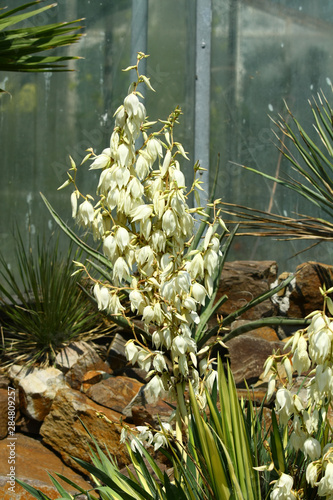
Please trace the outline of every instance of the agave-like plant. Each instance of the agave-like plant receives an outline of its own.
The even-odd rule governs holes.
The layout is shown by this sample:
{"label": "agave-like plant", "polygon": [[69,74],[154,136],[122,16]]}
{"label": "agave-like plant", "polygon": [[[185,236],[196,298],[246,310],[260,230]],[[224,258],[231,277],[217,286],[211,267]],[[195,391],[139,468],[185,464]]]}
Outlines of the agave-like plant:
{"label": "agave-like plant", "polygon": [[[10,268],[4,256],[0,253],[0,311],[3,336],[2,340],[1,353],[5,364],[17,363],[46,365],[54,363],[57,352],[66,345],[75,340],[90,340],[98,337],[105,333],[105,328],[101,317],[77,284],[77,277],[72,275],[75,270],[72,260],[75,256],[70,245],[68,252],[64,255],[59,251],[57,238],[54,242],[38,241],[36,255],[32,252],[31,245],[27,250],[19,233],[16,238],[16,257]],[[75,258],[79,258],[78,252]]]}
{"label": "agave-like plant", "polygon": [[241,229],[238,234],[241,235],[268,236],[280,239],[305,239],[321,241],[329,241],[333,239],[333,142],[333,109],[322,91],[316,98],[309,102],[314,118],[314,125],[319,141],[314,141],[305,130],[286,104],[287,118],[280,116],[278,121],[273,121],[281,135],[275,134],[279,142],[277,146],[281,154],[288,160],[292,167],[305,180],[301,181],[291,177],[285,178],[280,178],[268,175],[264,172],[242,165],[242,167],[289,189],[308,200],[323,211],[323,217],[314,217],[300,214],[296,217],[286,217],[268,212],[247,207],[241,205],[224,203],[222,210],[229,215],[236,216],[238,220],[229,220],[228,224],[239,224]]}
{"label": "agave-like plant", "polygon": [[83,27],[76,24],[83,19],[66,22],[49,24],[42,26],[33,26],[21,28],[12,28],[17,24],[55,7],[56,4],[51,4],[23,13],[23,11],[40,4],[42,0],[37,0],[20,6],[10,10],[1,9],[0,18],[0,29],[1,33],[0,42],[0,71],[6,71],[25,72],[62,71],[67,70],[66,66],[63,62],[75,59],[79,59],[79,57],[73,56],[60,56],[38,55],[42,52],[69,45],[79,41],[82,35],[79,31]]}

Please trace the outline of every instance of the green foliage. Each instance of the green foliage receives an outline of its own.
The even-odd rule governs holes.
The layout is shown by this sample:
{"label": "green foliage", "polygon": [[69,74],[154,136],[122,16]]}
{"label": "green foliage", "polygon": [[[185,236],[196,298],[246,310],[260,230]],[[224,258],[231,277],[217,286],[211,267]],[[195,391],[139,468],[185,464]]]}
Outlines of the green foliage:
{"label": "green foliage", "polygon": [[[190,386],[190,395],[192,412],[188,432],[187,444],[181,445],[168,436],[169,448],[162,451],[173,462],[173,478],[161,470],[158,464],[141,443],[137,442],[138,451],[134,452],[128,447],[132,468],[128,468],[128,475],[122,474],[110,454],[105,454],[94,439],[95,451],[91,450],[91,464],[76,458],[79,465],[89,472],[96,484],[94,492],[90,491],[88,497],[95,500],[97,491],[103,500],[153,500],[157,499],[166,500],[242,500],[248,499],[259,500],[266,497],[269,489],[269,481],[264,484],[258,471],[253,468],[261,464],[260,460],[269,458],[264,446],[266,436],[263,432],[263,408],[254,408],[250,400],[247,407],[238,400],[235,384],[230,369],[224,374],[221,361],[219,363],[219,392],[215,389],[212,397],[208,396],[208,416],[200,410],[193,391]],[[69,498],[61,485],[52,477],[53,483],[62,498]],[[41,498],[39,491],[20,482],[35,498]],[[63,476],[58,474],[60,478],[82,493],[87,493]]]}
{"label": "green foliage", "polygon": [[73,253],[70,247],[66,255],[62,255],[58,247],[58,240],[37,242],[37,255],[34,255],[30,246],[26,250],[20,234],[16,238],[16,249],[15,260],[10,269],[3,255],[0,254],[0,288],[1,314],[3,330],[3,339],[2,354],[6,362],[48,364],[53,363],[57,352],[66,345],[75,340],[88,340],[102,335],[101,320],[95,309],[78,286],[76,277],[71,275],[75,269],[73,262]]}
{"label": "green foliage", "polygon": [[43,26],[39,26],[27,27],[19,29],[12,29],[14,25],[33,17],[54,7],[56,4],[47,5],[25,13],[20,12],[41,3],[37,0],[8,11],[5,11],[0,14],[0,71],[12,71],[19,72],[62,71],[66,70],[66,65],[57,63],[79,58],[72,56],[55,56],[35,55],[42,52],[69,45],[78,41],[82,35],[76,32],[82,28],[76,24],[82,19],[68,22],[54,23]]}
{"label": "green foliage", "polygon": [[279,131],[275,134],[279,142],[277,146],[280,152],[288,161],[299,178],[291,176],[283,178],[277,178],[255,169],[243,165],[244,168],[285,187],[309,201],[315,206],[321,209],[323,217],[315,217],[299,214],[297,218],[287,217],[234,204],[223,204],[223,211],[231,215],[235,215],[240,219],[236,222],[241,225],[241,234],[245,235],[268,236],[284,239],[313,239],[321,241],[332,240],[333,227],[332,223],[333,207],[333,110],[326,96],[322,93],[309,102],[313,116],[313,126],[317,134],[317,141],[312,139],[286,104],[287,118],[280,116],[274,123]]}

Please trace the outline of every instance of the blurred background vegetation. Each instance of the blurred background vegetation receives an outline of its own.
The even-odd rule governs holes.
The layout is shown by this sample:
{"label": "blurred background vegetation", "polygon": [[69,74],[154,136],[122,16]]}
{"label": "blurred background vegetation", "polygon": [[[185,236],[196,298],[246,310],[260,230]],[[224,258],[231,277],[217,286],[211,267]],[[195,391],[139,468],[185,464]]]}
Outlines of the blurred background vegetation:
{"label": "blurred background vegetation", "polygon": [[[287,119],[283,98],[308,133],[314,135],[312,113],[306,101],[322,89],[330,102],[333,77],[333,63],[331,50],[333,2],[329,0],[212,0],[210,85],[207,90],[210,98],[209,149],[210,177],[212,181],[217,158],[220,152],[220,172],[216,195],[224,200],[287,216],[299,213],[321,216],[307,201],[270,181],[238,167],[235,163],[244,164],[273,176],[291,174],[291,166],[274,145],[273,125],[268,115],[276,119],[280,112]],[[112,115],[126,94],[130,76],[120,70],[130,64],[135,41],[132,36],[136,18],[132,19],[134,0],[58,0],[58,6],[26,22],[27,26],[74,20],[84,17],[84,36],[73,46],[56,50],[58,54],[70,54],[85,58],[68,64],[75,72],[30,74],[0,72],[0,87],[11,93],[0,97],[1,176],[0,216],[0,246],[3,254],[10,260],[13,250],[12,228],[17,222],[23,239],[29,228],[31,232],[53,231],[54,225],[39,195],[40,190],[65,220],[70,222],[70,191],[57,191],[57,187],[65,181],[69,154],[78,162],[84,157],[86,148],[93,147],[96,153],[107,147],[112,126]],[[191,161],[183,163],[188,185],[192,179],[195,135],[194,122],[196,67],[196,52],[201,43],[196,38],[196,0],[147,0],[148,8],[146,23],[136,27],[147,34],[147,73],[157,93],[147,93],[146,106],[151,119],[167,117],[176,105],[180,105],[184,113],[178,131],[178,139],[189,153]],[[305,242],[280,242],[273,245],[270,239],[249,237],[236,239],[231,255],[232,259],[277,259],[281,271],[294,269],[299,263],[310,259],[331,263],[329,244],[322,244],[306,253],[291,257],[309,244]],[[82,192],[94,194],[98,174],[81,175]],[[24,4],[26,0],[12,0],[10,8]]]}

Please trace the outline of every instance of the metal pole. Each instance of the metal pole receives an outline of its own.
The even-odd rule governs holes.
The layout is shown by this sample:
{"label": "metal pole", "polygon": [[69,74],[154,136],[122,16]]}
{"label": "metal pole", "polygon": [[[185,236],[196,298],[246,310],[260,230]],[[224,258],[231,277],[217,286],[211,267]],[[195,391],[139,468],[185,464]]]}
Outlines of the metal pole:
{"label": "metal pole", "polygon": [[200,173],[200,179],[203,183],[204,192],[199,191],[200,199],[200,205],[205,206],[209,193],[209,156],[210,134],[210,87],[211,53],[212,4],[212,0],[197,0],[196,5],[196,73],[195,96],[194,147],[195,161],[199,160],[200,166],[208,170]]}

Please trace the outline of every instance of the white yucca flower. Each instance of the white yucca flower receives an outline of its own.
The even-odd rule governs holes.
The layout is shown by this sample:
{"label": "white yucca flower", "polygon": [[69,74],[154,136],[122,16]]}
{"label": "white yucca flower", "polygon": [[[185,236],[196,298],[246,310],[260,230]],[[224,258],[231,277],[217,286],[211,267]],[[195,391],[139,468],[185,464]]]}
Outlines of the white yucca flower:
{"label": "white yucca flower", "polygon": [[94,218],[95,213],[93,205],[87,200],[85,200],[79,207],[77,215],[77,222],[81,225],[85,227],[89,226],[92,222]]}
{"label": "white yucca flower", "polygon": [[279,415],[280,420],[283,426],[285,425],[294,412],[294,407],[291,394],[288,390],[284,388],[279,388],[276,394],[276,410]]}
{"label": "white yucca flower", "polygon": [[109,164],[111,160],[111,153],[110,148],[105,148],[100,155],[96,156],[94,160],[89,169],[91,170],[98,169],[102,169],[106,168]]}
{"label": "white yucca flower", "polygon": [[292,491],[293,483],[293,478],[285,473],[282,473],[279,479],[275,484],[273,489],[270,495],[270,500],[296,500],[297,498]]}
{"label": "white yucca flower", "polygon": [[192,287],[192,295],[196,301],[203,305],[205,304],[205,300],[207,295],[207,291],[204,286],[196,282],[195,282]]}
{"label": "white yucca flower", "polygon": [[150,165],[150,163],[147,158],[143,154],[139,154],[135,165],[135,169],[139,179],[142,180],[146,178],[149,173]]}
{"label": "white yucca flower", "polygon": [[115,239],[117,246],[122,253],[129,244],[130,240],[130,234],[126,228],[122,227],[118,227],[116,231],[115,232]]}
{"label": "white yucca flower", "polygon": [[210,276],[211,276],[215,273],[218,266],[218,257],[217,253],[213,250],[209,249],[205,252],[204,257],[204,266]]}
{"label": "white yucca flower", "polygon": [[140,102],[138,98],[134,93],[130,93],[129,95],[125,97],[124,102],[124,108],[126,112],[129,117],[135,116],[138,112],[139,108],[139,104]]}
{"label": "white yucca flower", "polygon": [[312,437],[308,437],[304,443],[303,445],[303,449],[305,456],[310,458],[313,461],[318,459],[321,455],[321,447],[320,442],[316,439]]}
{"label": "white yucca flower", "polygon": [[110,300],[109,288],[102,286],[102,288],[99,284],[95,284],[94,289],[93,289],[95,297],[97,301],[97,305],[99,310],[104,310],[108,309]]}
{"label": "white yucca flower", "polygon": [[114,264],[113,271],[113,280],[117,282],[120,282],[124,279],[129,277],[129,269],[127,264],[124,258],[122,257],[118,257]]}
{"label": "white yucca flower", "polygon": [[161,142],[157,139],[153,137],[148,140],[146,148],[147,153],[153,163],[156,159],[158,158],[156,157],[162,157],[163,155]]}
{"label": "white yucca flower", "polygon": [[143,294],[137,290],[135,289],[131,291],[129,295],[129,299],[131,303],[131,308],[132,312],[135,312],[135,310],[139,312],[141,307],[141,306],[145,304],[145,300]]}
{"label": "white yucca flower", "polygon": [[202,256],[201,253],[197,253],[194,257],[187,265],[187,270],[189,273],[192,279],[196,280],[198,276],[201,280],[204,276],[204,261]]}
{"label": "white yucca flower", "polygon": [[327,360],[331,353],[331,341],[330,337],[327,333],[327,328],[315,332],[311,335],[309,343],[309,354],[311,358],[314,363],[319,364],[323,363]]}
{"label": "white yucca flower", "polygon": [[162,218],[162,228],[166,235],[168,237],[173,236],[177,229],[177,218],[171,209],[168,209],[164,214]]}
{"label": "white yucca flower", "polygon": [[144,221],[151,216],[153,212],[153,208],[152,205],[145,204],[137,206],[135,209],[132,210],[130,214],[132,218],[132,222],[139,221]]}
{"label": "white yucca flower", "polygon": [[110,234],[104,239],[103,244],[103,252],[106,257],[108,257],[111,262],[113,262],[117,259],[119,255],[118,252],[118,248],[116,240],[113,235]]}
{"label": "white yucca flower", "polygon": [[75,218],[77,214],[77,204],[79,196],[79,193],[76,189],[71,195],[71,200],[72,214],[72,218]]}

